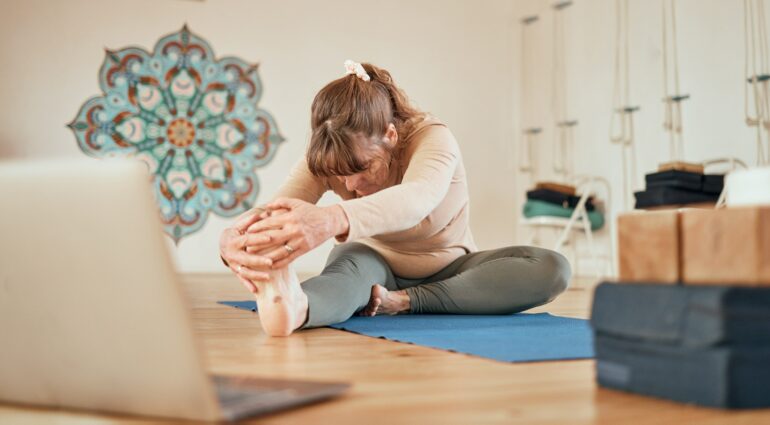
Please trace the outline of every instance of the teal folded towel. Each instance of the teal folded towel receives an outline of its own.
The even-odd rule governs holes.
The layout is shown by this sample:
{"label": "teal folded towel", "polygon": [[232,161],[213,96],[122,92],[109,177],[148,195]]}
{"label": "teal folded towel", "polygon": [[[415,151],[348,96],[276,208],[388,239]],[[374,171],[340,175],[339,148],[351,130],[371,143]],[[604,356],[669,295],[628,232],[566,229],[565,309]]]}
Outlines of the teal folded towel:
{"label": "teal folded towel", "polygon": [[[568,218],[572,215],[575,209],[537,200],[527,200],[524,206],[523,211],[525,217],[530,218],[544,216]],[[595,211],[588,212],[588,218],[591,224],[592,231],[599,229],[604,226],[604,215],[600,212],[595,210]]]}

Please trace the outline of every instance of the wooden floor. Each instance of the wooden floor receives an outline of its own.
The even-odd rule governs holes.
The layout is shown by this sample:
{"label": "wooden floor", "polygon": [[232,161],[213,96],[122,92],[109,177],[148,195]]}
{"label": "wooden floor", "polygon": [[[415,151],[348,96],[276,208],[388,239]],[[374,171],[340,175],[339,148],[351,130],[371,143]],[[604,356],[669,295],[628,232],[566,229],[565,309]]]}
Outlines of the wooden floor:
{"label": "wooden floor", "polygon": [[[214,301],[248,299],[248,294],[233,277],[222,275],[197,275],[184,277],[194,312],[196,331],[202,338],[211,373],[311,380],[349,381],[354,385],[346,395],[335,400],[257,419],[249,423],[280,424],[354,424],[358,425],[415,423],[420,424],[627,424],[695,423],[700,424],[751,424],[770,423],[770,410],[733,412],[695,407],[596,388],[593,374],[594,362],[590,360],[510,364],[427,348],[372,338],[326,328],[299,332],[287,338],[269,338],[262,333],[256,314],[219,305]],[[39,409],[23,409],[4,405],[0,409],[0,424],[32,424],[151,423],[136,419]],[[551,304],[537,310],[570,317],[586,318],[589,312],[592,287],[591,282],[581,282]]]}

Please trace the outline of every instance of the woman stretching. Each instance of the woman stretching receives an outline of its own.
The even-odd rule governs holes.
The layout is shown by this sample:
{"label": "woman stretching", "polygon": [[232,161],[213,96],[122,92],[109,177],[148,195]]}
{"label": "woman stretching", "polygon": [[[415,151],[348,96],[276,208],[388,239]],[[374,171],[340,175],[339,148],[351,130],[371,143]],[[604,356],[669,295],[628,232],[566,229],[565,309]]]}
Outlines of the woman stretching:
{"label": "woman stretching", "polygon": [[[234,226],[224,230],[220,240],[221,257],[257,299],[262,327],[269,335],[288,335],[297,329],[319,327],[344,321],[356,313],[365,315],[413,313],[486,314],[510,314],[548,303],[567,288],[571,273],[568,261],[556,252],[534,247],[516,246],[478,252],[469,229],[469,201],[465,171],[458,145],[451,131],[438,120],[414,108],[386,70],[366,63],[347,62],[347,75],[326,85],[315,97],[311,110],[312,135],[305,155],[296,164],[272,203],[243,213]],[[321,274],[300,284],[289,263],[333,237],[338,241]],[[344,200],[332,206],[319,207],[314,204],[330,189]]]}

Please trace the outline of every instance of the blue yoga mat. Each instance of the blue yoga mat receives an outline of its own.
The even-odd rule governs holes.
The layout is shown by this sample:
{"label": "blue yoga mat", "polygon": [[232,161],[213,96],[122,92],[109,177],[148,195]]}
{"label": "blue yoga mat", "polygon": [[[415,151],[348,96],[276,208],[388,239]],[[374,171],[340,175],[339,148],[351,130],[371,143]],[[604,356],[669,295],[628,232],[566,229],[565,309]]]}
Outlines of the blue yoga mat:
{"label": "blue yoga mat", "polygon": [[220,301],[217,303],[221,304],[241,309],[248,310],[253,312],[257,312],[257,306],[255,301]]}
{"label": "blue yoga mat", "polygon": [[[364,335],[473,355],[508,362],[527,362],[557,360],[585,359],[594,357],[592,332],[587,320],[553,316],[547,313],[528,314],[522,313],[511,315],[408,315],[363,317],[355,316],[344,322],[330,327]],[[219,301],[220,304],[256,311],[255,301]]]}

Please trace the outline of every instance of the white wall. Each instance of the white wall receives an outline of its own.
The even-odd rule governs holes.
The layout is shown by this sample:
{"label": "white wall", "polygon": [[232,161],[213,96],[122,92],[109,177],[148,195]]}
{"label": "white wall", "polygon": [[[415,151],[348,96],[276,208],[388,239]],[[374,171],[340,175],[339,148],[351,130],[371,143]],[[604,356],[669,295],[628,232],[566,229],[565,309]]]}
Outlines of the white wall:
{"label": "white wall", "polygon": [[[97,75],[105,46],[114,49],[136,44],[150,50],[159,36],[179,29],[184,22],[210,42],[218,56],[235,55],[259,63],[265,90],[260,106],[273,113],[286,139],[272,163],[258,171],[262,187],[258,201],[265,201],[274,193],[293,161],[302,153],[309,134],[309,107],[316,90],[342,74],[344,59],[367,60],[388,68],[415,102],[447,122],[461,144],[470,181],[473,231],[482,249],[521,242],[526,234],[515,231],[527,179],[516,172],[521,108],[527,108],[545,131],[540,154],[541,169],[550,167],[553,130],[550,108],[552,11],[548,0],[488,1],[396,0],[370,5],[354,1],[207,0],[200,2],[179,0],[85,1],[2,0],[0,14],[0,157],[81,156],[71,132],[65,126],[88,97],[98,94]],[[692,162],[727,154],[754,163],[753,133],[743,125],[743,29],[742,2],[731,0],[677,0],[682,89],[693,97],[684,104],[685,156]],[[615,1],[606,0],[578,0],[564,13],[567,29],[569,109],[577,120],[576,172],[602,175],[613,181],[615,211],[620,208],[620,151],[608,141],[611,100]],[[643,109],[636,114],[639,184],[645,173],[667,158],[668,146],[662,129],[661,22],[659,1],[631,0],[631,100]],[[216,255],[218,234],[229,221],[212,216],[203,230],[174,248],[182,271],[222,271]],[[536,100],[519,97],[519,18],[534,14],[541,18],[530,34],[535,54],[530,92],[540,93]],[[330,243],[298,260],[299,271],[318,272],[330,247]]]}
{"label": "white wall", "polygon": [[[753,165],[756,161],[754,133],[744,125],[743,71],[744,63],[743,2],[734,0],[677,0],[677,18],[681,88],[692,97],[683,104],[685,160],[696,161],[725,156],[735,156]],[[577,0],[565,11],[568,81],[568,108],[571,116],[579,121],[576,133],[576,170],[578,174],[596,174],[608,178],[613,184],[613,206],[615,211],[621,208],[621,154],[618,146],[609,144],[609,132],[614,62],[615,0]],[[662,22],[660,1],[630,0],[630,53],[631,103],[642,107],[635,117],[638,158],[637,164],[639,189],[643,188],[643,174],[654,170],[658,163],[669,160],[668,139],[663,130]],[[540,159],[541,169],[550,169],[554,133],[553,118],[550,110],[552,67],[553,1],[523,0],[516,3],[517,18],[538,14],[540,19],[528,36],[539,53],[532,63],[534,77],[529,92],[540,92],[539,99],[517,98],[517,107],[531,108],[535,123],[545,128]],[[519,50],[520,23],[515,33],[517,50]],[[517,122],[517,136],[522,126]],[[516,56],[517,70],[521,64]],[[520,92],[517,80],[516,93]],[[606,237],[599,240],[606,244]]]}
{"label": "white wall", "polygon": [[[88,97],[98,94],[97,74],[105,47],[117,49],[134,44],[150,50],[160,36],[177,30],[186,22],[195,33],[207,39],[218,56],[235,55],[249,61],[258,61],[265,89],[260,106],[273,113],[286,140],[271,163],[257,172],[262,186],[258,201],[266,201],[275,192],[294,160],[302,154],[309,134],[309,107],[315,93],[327,82],[342,75],[344,59],[366,60],[387,68],[417,104],[447,122],[461,145],[469,175],[472,206],[472,229],[481,248],[514,244],[516,215],[512,161],[513,109],[515,3],[505,0],[466,1],[462,0],[393,0],[389,2],[269,0],[207,0],[199,2],[179,0],[71,0],[65,1],[1,0],[0,13],[0,157],[71,157],[81,155],[71,131],[65,127]],[[217,236],[229,221],[211,216],[201,232],[182,240],[175,253],[182,271],[223,271],[217,256]],[[298,260],[298,270],[310,273],[321,269],[330,243]]]}

